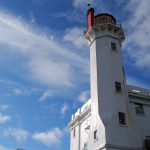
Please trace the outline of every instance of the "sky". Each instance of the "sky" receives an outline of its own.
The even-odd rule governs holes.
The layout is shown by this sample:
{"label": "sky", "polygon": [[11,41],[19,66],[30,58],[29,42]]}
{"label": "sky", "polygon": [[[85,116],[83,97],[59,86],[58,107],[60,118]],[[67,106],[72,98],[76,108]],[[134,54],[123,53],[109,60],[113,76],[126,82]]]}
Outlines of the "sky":
{"label": "sky", "polygon": [[149,40],[150,34],[150,10],[149,12],[150,0],[144,0],[141,1],[137,0],[85,0],[30,0],[0,0],[0,150],[14,150],[17,148],[23,148],[27,150],[69,150],[70,144],[70,136],[68,126],[72,114],[90,98],[89,50],[87,43],[83,37],[83,31],[87,28],[86,19],[87,4],[90,3],[95,9],[95,13],[110,13],[116,18],[117,22],[121,23],[125,33],[126,39],[122,46],[122,50],[125,68],[127,83],[133,85],[150,89],[150,44]]}

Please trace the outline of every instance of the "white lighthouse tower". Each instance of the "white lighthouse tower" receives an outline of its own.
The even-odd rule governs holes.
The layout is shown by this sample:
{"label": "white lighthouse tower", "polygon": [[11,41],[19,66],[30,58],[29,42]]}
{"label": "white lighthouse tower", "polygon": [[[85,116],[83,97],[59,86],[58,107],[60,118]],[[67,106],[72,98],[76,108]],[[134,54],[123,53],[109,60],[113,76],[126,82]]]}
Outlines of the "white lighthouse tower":
{"label": "white lighthouse tower", "polygon": [[[134,144],[135,134],[132,134],[133,130],[130,132],[128,127],[133,125],[130,121],[130,117],[128,111],[128,94],[126,88],[126,81],[125,79],[123,63],[121,51],[121,47],[122,43],[125,38],[123,29],[122,29],[121,25],[116,23],[116,19],[110,14],[99,14],[94,17],[94,9],[90,8],[87,12],[88,20],[88,29],[84,37],[88,41],[90,49],[90,64],[91,86],[91,96],[92,102],[91,107],[92,111],[91,138],[93,132],[94,134],[95,142],[91,142],[90,144],[92,148],[90,149],[95,149],[105,147],[106,143],[108,145],[117,146],[119,140],[120,145],[125,146],[129,146],[134,147],[138,144]],[[98,139],[102,142],[97,142]],[[121,141],[122,135],[123,137]]]}
{"label": "white lighthouse tower", "polygon": [[[121,25],[117,23],[115,18],[112,15],[104,13],[102,14],[94,15],[94,8],[89,8],[87,12],[88,24],[87,31],[85,31],[84,36],[88,42],[90,50],[90,73],[91,79],[90,83],[91,87],[91,99],[81,108],[72,116],[72,119],[69,125],[71,132],[71,144],[70,149],[73,150],[142,150],[144,146],[144,142],[145,138],[150,138],[150,124],[144,127],[137,120],[140,118],[136,118],[133,108],[135,107],[136,115],[144,115],[144,103],[141,103],[144,101],[142,96],[144,95],[150,103],[150,95],[148,90],[144,90],[139,88],[137,89],[131,86],[127,86],[125,76],[121,51],[122,43],[125,39],[124,32]],[[150,118],[148,118],[141,120],[148,124]],[[145,147],[150,147],[150,140],[146,139],[149,143]],[[146,108],[149,115],[150,115],[150,109]]]}

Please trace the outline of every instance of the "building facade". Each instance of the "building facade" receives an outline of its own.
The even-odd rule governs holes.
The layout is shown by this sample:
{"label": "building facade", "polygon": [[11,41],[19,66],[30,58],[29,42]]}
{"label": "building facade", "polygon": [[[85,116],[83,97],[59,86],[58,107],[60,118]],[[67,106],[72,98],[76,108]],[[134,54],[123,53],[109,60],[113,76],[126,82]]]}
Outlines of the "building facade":
{"label": "building facade", "polygon": [[94,9],[90,7],[87,12],[88,22],[88,28],[86,32],[85,30],[84,36],[87,41],[89,45],[90,51],[90,71],[91,99],[80,108],[76,113],[72,115],[72,118],[69,124],[70,132],[71,130],[70,150],[139,150],[150,149],[150,90],[143,89],[138,87],[132,86],[127,85],[125,76],[122,56],[121,49],[122,43],[125,39],[124,32],[121,25],[117,23],[115,18],[112,15],[104,13],[102,14],[94,15]]}

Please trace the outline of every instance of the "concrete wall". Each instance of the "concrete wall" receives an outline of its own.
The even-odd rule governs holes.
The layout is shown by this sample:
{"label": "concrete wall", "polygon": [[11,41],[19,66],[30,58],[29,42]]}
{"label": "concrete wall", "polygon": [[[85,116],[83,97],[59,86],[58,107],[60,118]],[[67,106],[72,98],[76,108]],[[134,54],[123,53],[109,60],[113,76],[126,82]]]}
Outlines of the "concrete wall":
{"label": "concrete wall", "polygon": [[83,121],[81,124],[81,131],[80,129],[81,133],[81,141],[80,139],[81,143],[81,148],[80,149],[82,150],[84,148],[84,144],[87,143],[88,144],[89,133],[90,129],[88,128],[91,123],[91,117],[89,117],[84,120]]}
{"label": "concrete wall", "polygon": [[[82,120],[79,122],[78,122],[77,126],[74,126],[71,131],[71,138],[70,149],[73,150],[82,150],[84,148],[84,144],[87,143],[88,143],[89,136],[89,132],[90,130],[89,126],[91,123],[91,116],[87,116],[86,118],[82,118],[84,119]],[[74,128],[76,131],[76,136],[73,136]]]}
{"label": "concrete wall", "polygon": [[[80,145],[79,144],[80,141],[79,134],[82,134],[80,132],[80,128],[78,125],[76,126],[73,127],[75,128],[72,128],[70,136],[71,136],[70,141],[70,150],[79,150]],[[76,135],[75,136],[73,135],[74,133],[73,134],[74,130],[75,129],[76,134],[75,132]]]}
{"label": "concrete wall", "polygon": [[[87,142],[88,144],[89,134],[89,130],[90,130],[89,126],[91,123],[91,100],[88,100],[82,107],[78,109],[76,113],[73,116],[72,114],[72,118],[71,122],[69,126],[70,126],[71,133],[70,137],[71,135],[70,142],[70,150],[82,150],[84,148],[84,144]],[[74,128],[76,131],[76,136],[73,136]]]}
{"label": "concrete wall", "polygon": [[[88,111],[83,117],[83,113],[88,109],[93,106],[89,105],[91,104],[91,100],[89,101],[81,107],[81,112],[78,117],[80,118],[81,116],[80,125],[80,131],[79,128],[79,122],[75,124],[73,128],[75,127],[76,129],[76,137],[73,137],[73,129],[71,132],[71,150],[78,150],[83,150],[85,142],[89,143],[88,144],[88,149],[91,150],[100,150],[98,149],[107,150],[129,150],[127,149],[134,150],[143,150],[145,145],[144,146],[144,141],[146,138],[150,138],[150,98],[149,94],[150,90],[143,89],[138,87],[131,86],[127,86],[129,94],[129,104],[128,108],[129,114],[129,118],[130,120],[126,126],[123,126],[119,125],[118,119],[118,115],[114,115],[111,117],[109,115],[104,117],[105,118],[104,120],[105,124],[103,124],[102,119],[98,116],[89,115],[93,112]],[[135,102],[143,104],[144,111],[144,115],[140,115],[136,114],[135,107]],[[94,133],[93,133],[96,129],[97,131],[97,140],[94,140]],[[133,142],[133,138],[137,144],[132,146]],[[79,148],[79,132],[80,134],[80,149]],[[133,99],[130,95],[136,96],[137,98],[133,97]],[[78,110],[75,114],[79,114]],[[90,124],[90,128],[86,129]],[[129,132],[134,134],[130,134],[130,138],[129,136]],[[110,118],[113,118],[113,122]],[[129,126],[131,122],[132,126]],[[115,122],[116,125],[114,125],[114,122]],[[108,127],[111,126],[111,128]],[[139,91],[141,92],[136,92]],[[120,98],[119,101],[121,100]]]}

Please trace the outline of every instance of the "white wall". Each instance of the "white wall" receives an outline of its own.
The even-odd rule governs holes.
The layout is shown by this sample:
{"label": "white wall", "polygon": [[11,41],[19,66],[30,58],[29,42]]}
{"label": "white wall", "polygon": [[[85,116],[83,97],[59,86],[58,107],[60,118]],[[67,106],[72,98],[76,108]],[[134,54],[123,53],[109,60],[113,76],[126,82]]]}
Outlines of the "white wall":
{"label": "white wall", "polygon": [[[99,25],[92,28],[86,33],[85,37],[89,43],[90,51],[90,70],[91,76],[90,80],[91,84],[91,101],[89,105],[85,104],[82,108],[77,111],[74,116],[72,121],[78,118],[75,124],[70,128],[76,128],[76,136],[77,137],[73,138],[73,130],[71,130],[71,150],[82,150],[84,143],[88,141],[89,150],[98,150],[105,146],[105,145],[109,145],[116,148],[102,148],[108,150],[131,149],[138,149],[143,147],[144,143],[143,143],[146,136],[150,136],[150,109],[148,105],[144,105],[145,116],[139,116],[135,115],[134,103],[129,103],[129,99],[128,94],[127,87],[125,79],[122,68],[123,64],[122,54],[121,49],[121,39],[124,35],[121,27],[104,24],[103,26]],[[123,126],[119,124],[118,112],[124,112],[126,117],[126,125]],[[116,93],[115,88],[115,81],[121,82],[122,89],[122,93]],[[86,122],[89,118],[87,117],[89,113],[91,113],[90,122],[90,130],[85,130],[86,126]],[[111,42],[116,43],[117,51],[112,51],[111,46]],[[83,115],[84,111],[89,107],[91,107],[91,112],[87,112],[86,115]],[[97,129],[97,140],[94,140],[94,133]],[[143,89],[143,94],[148,92]]]}
{"label": "white wall", "polygon": [[[100,26],[102,25],[98,26],[94,27],[90,30],[88,32],[85,36],[89,42],[90,48],[90,54],[91,84],[92,112],[91,137],[90,141],[94,140],[93,139],[93,133],[96,129],[99,135],[102,135],[103,138],[96,142],[91,142],[93,148],[95,149],[105,144],[110,144],[126,146],[135,148],[140,146],[138,139],[136,137],[134,126],[132,122],[130,122],[129,107],[128,108],[129,103],[127,90],[126,87],[126,82],[124,77],[122,68],[123,62],[121,52],[121,44],[120,33],[123,32],[121,28],[116,27],[117,31],[113,27],[109,29],[107,25]],[[127,125],[123,127],[119,124],[118,112],[124,112],[126,115],[126,121]],[[116,93],[115,88],[115,81],[121,82],[122,88],[122,93]],[[111,46],[111,42],[115,42],[117,47],[117,51],[112,51]]]}
{"label": "white wall", "polygon": [[[70,144],[70,150],[79,150],[79,142],[80,140],[79,135],[80,131],[80,127],[78,125],[76,126],[73,128],[72,128],[71,133],[70,137],[71,135]],[[73,136],[74,128],[75,130],[75,136]]]}

